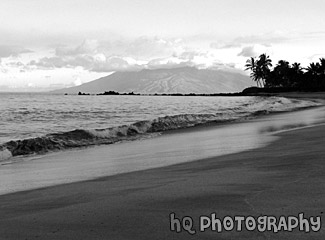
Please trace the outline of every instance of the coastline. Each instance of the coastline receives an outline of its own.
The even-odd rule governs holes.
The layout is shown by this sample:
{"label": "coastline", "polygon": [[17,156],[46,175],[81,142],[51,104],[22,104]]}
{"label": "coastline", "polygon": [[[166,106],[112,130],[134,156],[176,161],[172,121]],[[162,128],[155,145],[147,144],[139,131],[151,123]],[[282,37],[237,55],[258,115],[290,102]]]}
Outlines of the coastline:
{"label": "coastline", "polygon": [[169,213],[174,212],[177,217],[192,216],[197,225],[200,215],[208,215],[214,212],[219,216],[233,215],[258,216],[262,214],[266,215],[281,216],[296,215],[302,212],[307,216],[324,216],[325,204],[323,200],[325,196],[324,186],[325,182],[325,164],[323,160],[325,152],[323,145],[325,137],[325,125],[305,127],[274,134],[278,139],[263,147],[236,153],[158,168],[122,174],[85,181],[8,194],[0,196],[0,206],[1,222],[0,235],[5,239],[180,239],[238,238],[243,239],[323,239],[325,234],[324,224],[319,232],[302,233],[298,231],[273,233],[269,232],[260,233],[256,231],[228,232],[217,233],[211,231],[199,232],[193,236],[184,231],[180,233],[171,232],[169,228]]}

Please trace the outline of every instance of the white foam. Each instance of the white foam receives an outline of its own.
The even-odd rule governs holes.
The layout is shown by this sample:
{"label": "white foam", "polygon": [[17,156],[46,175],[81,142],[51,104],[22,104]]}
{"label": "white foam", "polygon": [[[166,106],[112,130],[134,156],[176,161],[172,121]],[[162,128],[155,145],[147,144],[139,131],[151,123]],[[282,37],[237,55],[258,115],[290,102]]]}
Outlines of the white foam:
{"label": "white foam", "polygon": [[4,161],[7,160],[12,157],[12,153],[7,149],[6,148],[1,150],[0,151],[0,161]]}

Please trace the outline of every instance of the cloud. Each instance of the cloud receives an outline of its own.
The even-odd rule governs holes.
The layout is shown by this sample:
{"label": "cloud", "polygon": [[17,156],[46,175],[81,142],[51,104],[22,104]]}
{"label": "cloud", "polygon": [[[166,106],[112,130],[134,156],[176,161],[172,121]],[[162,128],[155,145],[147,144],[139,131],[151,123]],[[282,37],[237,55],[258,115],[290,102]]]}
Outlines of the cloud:
{"label": "cloud", "polygon": [[298,37],[297,33],[287,33],[279,31],[275,31],[273,32],[265,33],[257,35],[253,35],[245,36],[238,37],[230,41],[226,42],[221,41],[211,42],[210,44],[210,48],[215,49],[229,49],[242,48],[243,46],[247,47],[247,45],[261,45],[271,47],[273,44],[282,43]]}
{"label": "cloud", "polygon": [[315,62],[319,61],[320,58],[324,58],[325,57],[325,53],[321,54],[315,54],[311,56],[308,57],[309,60]]}
{"label": "cloud", "polygon": [[7,73],[13,70],[15,72],[25,72],[29,71],[29,69],[22,61],[15,59],[0,59],[0,71],[3,73]]}
{"label": "cloud", "polygon": [[104,72],[119,71],[123,71],[141,69],[141,67],[133,63],[137,60],[132,59],[133,64],[130,64],[127,60],[122,57],[116,56],[108,57],[108,58],[101,54],[97,54],[93,56],[85,55],[79,55],[72,57],[56,57],[58,56],[50,57],[46,57],[42,58],[37,61],[34,60],[29,62],[28,66],[33,66],[42,69],[68,68],[82,67],[83,69],[95,72]]}
{"label": "cloud", "polygon": [[149,61],[155,58],[163,58],[171,56],[181,48],[181,39],[171,39],[167,40],[155,37],[156,38],[141,37],[132,41],[124,40],[120,40],[109,42],[100,42],[96,40],[86,40],[76,47],[66,46],[57,46],[54,52],[54,56],[48,57],[44,57],[38,60],[30,61],[28,65],[45,69],[62,68],[64,67],[71,68],[80,66],[87,70],[99,72],[105,71],[137,69],[141,68],[140,65],[144,65]]}
{"label": "cloud", "polygon": [[193,50],[186,50],[186,51],[173,55],[180,59],[185,60],[194,60],[196,58],[201,57],[205,58],[208,57],[209,53],[207,51]]}
{"label": "cloud", "polygon": [[143,36],[131,41],[126,39],[122,40],[110,41],[99,42],[98,40],[90,39],[86,40],[79,45],[75,47],[67,46],[60,46],[56,47],[55,51],[55,55],[60,57],[69,56],[75,56],[85,54],[91,55],[101,53],[107,56],[120,55],[134,57],[148,58],[157,57],[157,56],[162,57],[170,55],[174,52],[181,48],[182,44],[181,45],[182,39],[164,39],[156,37],[152,38],[147,37]]}
{"label": "cloud", "polygon": [[174,54],[172,57],[154,59],[147,63],[147,68],[151,69],[162,68],[168,68],[187,67],[185,66],[191,67],[195,67],[205,69],[207,68],[212,69],[221,69],[225,70],[234,71],[235,67],[235,63],[225,63],[221,62],[215,54],[208,51],[203,51],[195,50],[191,51],[187,50],[188,51],[178,54]]}
{"label": "cloud", "polygon": [[249,57],[254,57],[259,55],[268,51],[270,51],[271,48],[267,46],[263,45],[255,44],[256,45],[247,46],[243,48],[242,49],[240,53],[238,53],[238,56]]}
{"label": "cloud", "polygon": [[257,35],[244,36],[236,38],[230,43],[235,44],[242,44],[240,45],[255,44],[265,45],[267,46],[271,45],[287,43],[287,42],[291,43],[296,41],[307,40],[311,41],[312,40],[325,40],[325,31],[313,32],[306,32],[286,31],[288,32],[282,31],[272,31],[274,32],[270,32]]}
{"label": "cloud", "polygon": [[73,81],[73,85],[76,86],[82,85],[83,83],[80,78],[80,77],[77,76],[75,80]]}
{"label": "cloud", "polygon": [[99,46],[99,44],[97,40],[88,40],[90,39],[86,40],[80,45],[76,47],[74,47],[60,46],[55,49],[55,52],[56,56],[74,56],[82,54],[96,54]]}
{"label": "cloud", "polygon": [[100,42],[96,40],[86,40],[76,47],[66,46],[61,45],[56,47],[54,52],[54,56],[41,58],[38,60],[31,60],[28,65],[44,69],[82,67],[87,70],[99,72],[134,70],[148,67],[146,65],[150,60],[169,57],[178,52],[182,51],[182,39],[169,39],[141,37],[131,41],[121,40],[110,42]]}
{"label": "cloud", "polygon": [[[91,69],[89,70],[96,72],[104,72],[119,71],[123,71],[140,70],[142,67],[139,65],[132,63],[134,64],[128,63],[130,62],[122,57],[114,56],[109,58],[108,58],[104,61],[99,62],[95,62]],[[136,62],[133,58],[131,61],[135,62]]]}
{"label": "cloud", "polygon": [[[199,46],[190,46],[181,39],[164,39],[156,37],[151,38],[145,37],[141,37],[131,41],[126,39],[108,42],[100,42],[96,40],[86,40],[77,46],[56,46],[52,55],[35,60],[29,62],[28,66],[34,68],[46,69],[65,68],[72,68],[81,67],[86,70],[93,72],[130,71],[145,69],[162,68],[170,68],[188,66],[195,66],[199,68],[207,68],[216,67],[220,68],[225,67],[230,68],[226,64],[222,64],[220,59],[226,62],[225,57],[229,49],[217,50],[219,49],[212,49],[208,46],[203,47]],[[231,56],[236,57],[237,52],[232,50]]]}
{"label": "cloud", "polygon": [[189,66],[193,66],[193,62],[192,62],[189,60],[183,60],[178,58],[174,56],[175,57],[161,58],[153,59],[146,64],[146,68],[150,69],[167,68],[173,68]]}
{"label": "cloud", "polygon": [[34,66],[38,67],[42,69],[50,69],[66,67],[68,66],[68,63],[61,58],[59,57],[45,57],[38,60],[39,61],[33,60],[28,63],[28,66]]}
{"label": "cloud", "polygon": [[19,55],[24,53],[28,53],[32,52],[31,50],[18,46],[0,45],[0,58],[4,58],[11,57],[11,56],[15,57],[19,56]]}
{"label": "cloud", "polygon": [[[247,55],[251,55],[255,52],[256,46],[259,46],[270,47],[275,44],[282,43],[290,41],[294,39],[299,39],[303,36],[302,35],[306,36],[307,35],[291,32],[291,33],[279,31],[272,31],[274,32],[262,33],[264,34],[254,35],[244,36],[238,37],[230,41],[226,42],[221,41],[213,42],[210,43],[210,48],[215,49],[228,49],[245,48],[243,54]],[[311,37],[315,35],[316,34],[306,34]],[[244,53],[247,52],[247,54]]]}
{"label": "cloud", "polygon": [[230,42],[231,43],[217,42],[213,42],[211,43],[210,44],[210,48],[217,49],[223,49],[238,48],[242,46],[240,43]]}
{"label": "cloud", "polygon": [[182,48],[181,41],[180,39],[176,39],[174,40],[157,38],[157,37],[153,38],[141,37],[130,43],[128,47],[125,52],[127,55],[135,57],[141,56],[143,58],[164,57],[172,55],[173,53],[178,51]]}
{"label": "cloud", "polygon": [[287,33],[280,31],[273,31],[275,32],[263,33],[264,34],[245,36],[239,37],[233,40],[233,43],[236,44],[255,44],[268,45],[277,43],[281,43],[297,37],[296,34],[292,33]]}
{"label": "cloud", "polygon": [[6,65],[9,67],[18,68],[22,68],[26,65],[24,64],[20,61],[16,61],[14,62],[8,62]]}

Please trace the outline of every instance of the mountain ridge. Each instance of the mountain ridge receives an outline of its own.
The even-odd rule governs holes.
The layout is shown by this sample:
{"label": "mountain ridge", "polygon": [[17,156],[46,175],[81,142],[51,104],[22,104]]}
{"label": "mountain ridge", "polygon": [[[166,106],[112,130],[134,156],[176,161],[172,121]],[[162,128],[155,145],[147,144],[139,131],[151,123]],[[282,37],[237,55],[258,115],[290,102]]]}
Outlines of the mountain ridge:
{"label": "mountain ridge", "polygon": [[200,69],[192,67],[181,67],[179,68],[143,69],[139,71],[129,72],[116,72],[112,74],[75,87],[66,88],[53,91],[55,93],[69,93],[69,94],[81,92],[92,93],[101,93],[107,91],[114,91],[122,93],[128,92],[132,92],[144,94],[165,93],[215,93],[236,92],[241,91],[245,88],[251,86],[251,81],[248,76],[238,73],[222,70]]}

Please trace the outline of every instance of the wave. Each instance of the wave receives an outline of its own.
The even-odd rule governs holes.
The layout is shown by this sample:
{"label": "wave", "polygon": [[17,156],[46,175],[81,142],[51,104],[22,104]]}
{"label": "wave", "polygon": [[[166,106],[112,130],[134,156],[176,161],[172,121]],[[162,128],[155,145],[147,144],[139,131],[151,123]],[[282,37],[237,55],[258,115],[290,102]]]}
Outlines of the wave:
{"label": "wave", "polygon": [[[24,155],[38,153],[45,153],[50,151],[95,145],[106,144],[110,144],[124,140],[132,140],[137,139],[143,135],[153,133],[190,127],[210,122],[217,121],[218,119],[218,115],[212,114],[185,114],[181,115],[160,117],[151,121],[140,121],[132,124],[103,129],[92,129],[88,130],[84,129],[78,129],[71,131],[60,133],[54,133],[46,135],[42,137],[31,138],[22,140],[10,141],[0,145],[0,160],[5,160],[13,156]],[[218,120],[223,121],[222,118]]]}
{"label": "wave", "polygon": [[[211,114],[183,114],[170,116],[160,117],[153,120],[139,121],[132,124],[102,129],[77,129],[72,131],[48,134],[41,137],[10,141],[0,145],[0,161],[6,160],[14,156],[44,153],[51,151],[55,151],[80,147],[84,147],[103,144],[110,144],[125,140],[136,140],[146,135],[148,136],[156,133],[179,129],[187,128],[199,125],[214,123],[221,123],[264,115],[275,112],[292,110],[303,107],[308,107],[304,104],[299,104],[292,108],[288,109],[268,107],[267,109],[257,110],[255,109],[249,112],[245,111],[226,111],[221,113]],[[276,104],[285,104],[282,99],[281,102],[277,102]]]}

